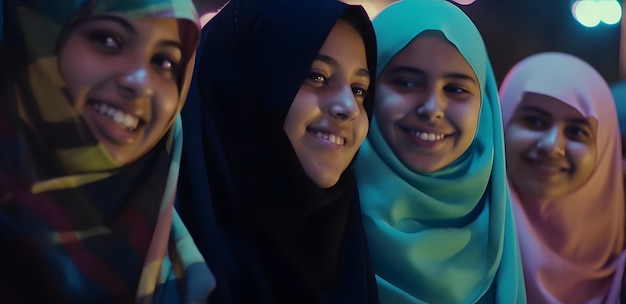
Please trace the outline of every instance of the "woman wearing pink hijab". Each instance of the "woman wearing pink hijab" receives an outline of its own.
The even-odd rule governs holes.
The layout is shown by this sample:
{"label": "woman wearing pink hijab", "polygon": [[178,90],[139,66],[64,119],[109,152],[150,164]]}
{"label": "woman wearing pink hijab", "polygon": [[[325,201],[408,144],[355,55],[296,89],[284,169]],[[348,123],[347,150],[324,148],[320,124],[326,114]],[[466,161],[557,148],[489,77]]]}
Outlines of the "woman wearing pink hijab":
{"label": "woman wearing pink hijab", "polygon": [[577,57],[561,53],[540,53],[524,59],[510,70],[500,89],[504,125],[508,176],[520,245],[529,303],[619,303],[621,282],[624,269],[624,191],[622,187],[622,167],[617,165],[621,160],[620,132],[611,91],[602,76],[591,66]]}

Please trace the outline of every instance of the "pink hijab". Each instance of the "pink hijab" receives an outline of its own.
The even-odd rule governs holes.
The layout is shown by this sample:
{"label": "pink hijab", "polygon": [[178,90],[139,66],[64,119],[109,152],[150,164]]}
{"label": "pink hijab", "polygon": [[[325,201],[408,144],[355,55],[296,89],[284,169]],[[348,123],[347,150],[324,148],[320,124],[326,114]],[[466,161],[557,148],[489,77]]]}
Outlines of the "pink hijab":
{"label": "pink hijab", "polygon": [[[525,58],[510,70],[502,85],[500,91],[505,131],[524,92],[538,93],[555,98],[575,108],[585,117],[594,117],[598,122],[596,138],[598,154],[595,168],[590,177],[579,189],[556,200],[539,202],[521,201],[515,187],[510,183],[512,199],[520,245],[528,298],[528,303],[619,303],[621,282],[624,269],[625,254],[624,249],[624,193],[622,180],[620,133],[612,95],[607,83],[593,67],[576,57],[561,53],[542,53]],[[541,208],[525,209],[528,204],[541,204]],[[558,247],[548,240],[560,239],[562,245]]]}

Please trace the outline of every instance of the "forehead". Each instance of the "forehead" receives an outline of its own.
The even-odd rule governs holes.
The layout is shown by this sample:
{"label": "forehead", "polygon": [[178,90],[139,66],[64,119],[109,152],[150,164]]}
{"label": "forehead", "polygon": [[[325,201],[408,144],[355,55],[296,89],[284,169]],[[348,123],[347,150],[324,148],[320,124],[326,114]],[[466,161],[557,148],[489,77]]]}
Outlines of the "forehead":
{"label": "forehead", "polygon": [[566,103],[556,98],[544,94],[529,92],[523,93],[521,101],[518,107],[518,110],[523,110],[543,112],[552,116],[555,118],[565,119],[569,118],[576,119],[585,119],[581,113],[573,107]]}
{"label": "forehead", "polygon": [[565,102],[551,96],[532,92],[525,92],[522,96],[522,98],[516,112],[525,111],[530,111],[539,113],[543,115],[549,115],[553,120],[570,122],[575,123],[586,124],[593,128],[595,132],[597,125],[597,120],[592,117],[585,117],[575,108]]}
{"label": "forehead", "polygon": [[362,38],[356,29],[351,24],[344,20],[339,19],[332,28],[327,37],[320,50],[320,53],[327,55],[346,55],[351,54],[353,55],[348,57],[357,57],[365,62],[365,46]]}
{"label": "forehead", "polygon": [[143,38],[158,40],[163,40],[180,41],[180,32],[178,19],[174,18],[155,18],[151,17],[147,18],[129,18],[122,14],[112,13],[92,16],[77,24],[77,27],[86,26],[90,27],[95,26],[120,30]]}
{"label": "forehead", "polygon": [[470,76],[476,78],[475,74],[472,68],[456,47],[442,36],[431,34],[427,35],[421,34],[414,39],[403,49],[395,55],[390,62],[389,66],[403,65],[416,67],[425,71],[440,71],[446,73],[462,73]]}

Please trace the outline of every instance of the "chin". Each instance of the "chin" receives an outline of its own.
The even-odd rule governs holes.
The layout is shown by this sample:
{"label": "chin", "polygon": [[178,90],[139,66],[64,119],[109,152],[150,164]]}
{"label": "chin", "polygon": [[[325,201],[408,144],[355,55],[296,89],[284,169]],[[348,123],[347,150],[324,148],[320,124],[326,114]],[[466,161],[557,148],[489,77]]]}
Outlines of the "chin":
{"label": "chin", "polygon": [[130,164],[136,161],[139,157],[135,155],[122,151],[116,150],[111,150],[107,149],[107,153],[115,163],[121,166],[125,166]]}
{"label": "chin", "polygon": [[315,184],[319,187],[323,189],[330,188],[336,185],[338,181],[340,176],[338,175],[336,176],[323,176],[318,178],[314,178],[313,180]]}

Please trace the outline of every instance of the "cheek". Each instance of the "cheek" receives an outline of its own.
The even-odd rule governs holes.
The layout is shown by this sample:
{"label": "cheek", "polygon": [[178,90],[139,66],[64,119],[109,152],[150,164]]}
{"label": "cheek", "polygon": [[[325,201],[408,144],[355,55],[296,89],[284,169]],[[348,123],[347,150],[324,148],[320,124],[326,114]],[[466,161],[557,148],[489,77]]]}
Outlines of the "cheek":
{"label": "cheek", "polygon": [[183,102],[179,100],[179,93],[177,85],[174,83],[164,83],[157,86],[157,91],[154,99],[155,103],[156,114],[159,115],[161,120],[169,120],[179,112]]}
{"label": "cheek", "polygon": [[311,96],[304,89],[300,89],[293,101],[290,107],[286,117],[283,126],[284,130],[291,139],[291,134],[296,134],[301,127],[299,126],[304,125],[307,115],[307,113],[311,113],[312,109],[308,106],[311,104]]}
{"label": "cheek", "polygon": [[467,105],[459,105],[454,108],[450,108],[449,115],[449,119],[461,130],[459,130],[463,137],[461,141],[469,146],[473,140],[476,134],[478,128],[479,118],[479,107],[475,106]]}
{"label": "cheek", "polygon": [[[360,115],[358,119],[356,120],[354,125],[355,135],[355,139],[357,142],[357,147],[361,145],[367,134],[369,129],[369,122],[367,116],[368,115]],[[363,107],[361,113],[365,114],[365,110]]]}
{"label": "cheek", "polygon": [[537,139],[538,136],[533,133],[526,130],[515,125],[510,125],[505,131],[505,137],[504,135],[505,145],[505,151],[507,160],[516,160],[520,155],[522,153],[532,148]]}
{"label": "cheek", "polygon": [[588,146],[581,144],[577,143],[572,145],[568,148],[571,154],[571,158],[574,163],[577,169],[576,178],[582,180],[586,180],[590,176],[594,169],[596,165],[596,161],[597,155],[596,150]]}
{"label": "cheek", "polygon": [[90,82],[93,82],[94,72],[100,70],[97,64],[98,60],[92,60],[87,51],[83,51],[79,45],[75,46],[68,44],[64,49],[59,56],[59,72],[66,86],[68,92],[73,99],[78,98],[82,91],[88,87]]}
{"label": "cheek", "polygon": [[383,85],[378,87],[376,92],[375,113],[377,117],[385,117],[386,120],[394,120],[400,118],[416,107],[416,102],[417,98],[407,95],[400,94],[395,91],[390,89],[388,86]]}

